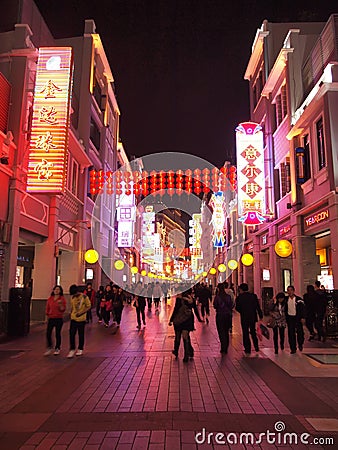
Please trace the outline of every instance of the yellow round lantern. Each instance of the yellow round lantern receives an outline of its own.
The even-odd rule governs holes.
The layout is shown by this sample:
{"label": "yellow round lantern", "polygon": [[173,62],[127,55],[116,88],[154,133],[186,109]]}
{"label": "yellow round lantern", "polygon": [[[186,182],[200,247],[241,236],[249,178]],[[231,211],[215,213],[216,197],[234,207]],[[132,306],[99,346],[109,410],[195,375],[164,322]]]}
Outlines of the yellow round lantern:
{"label": "yellow round lantern", "polygon": [[274,248],[277,255],[281,257],[287,257],[291,255],[292,253],[293,248],[291,242],[287,240],[283,239],[277,241]]}
{"label": "yellow round lantern", "polygon": [[230,270],[236,270],[238,266],[238,262],[235,260],[232,259],[228,261],[228,266]]}
{"label": "yellow round lantern", "polygon": [[114,264],[115,269],[118,270],[123,270],[123,269],[125,265],[123,261],[121,260],[116,260]]}
{"label": "yellow round lantern", "polygon": [[142,276],[146,276],[147,274],[146,270],[142,270],[141,273]]}
{"label": "yellow round lantern", "polygon": [[94,264],[98,261],[99,257],[99,255],[97,251],[93,249],[90,249],[85,252],[85,261],[90,264]]}
{"label": "yellow round lantern", "polygon": [[253,264],[254,259],[252,255],[248,253],[244,254],[243,254],[241,258],[241,262],[246,266],[249,266]]}
{"label": "yellow round lantern", "polygon": [[207,276],[207,272],[205,271],[203,271],[202,274],[203,277],[206,277]]}
{"label": "yellow round lantern", "polygon": [[131,273],[133,274],[137,274],[138,272],[138,268],[136,266],[132,266],[130,269]]}
{"label": "yellow round lantern", "polygon": [[226,271],[226,267],[225,264],[221,263],[220,265],[219,263],[218,270],[219,272],[223,273]]}
{"label": "yellow round lantern", "polygon": [[210,274],[213,275],[217,273],[215,272],[217,272],[215,268],[212,267],[209,271]]}

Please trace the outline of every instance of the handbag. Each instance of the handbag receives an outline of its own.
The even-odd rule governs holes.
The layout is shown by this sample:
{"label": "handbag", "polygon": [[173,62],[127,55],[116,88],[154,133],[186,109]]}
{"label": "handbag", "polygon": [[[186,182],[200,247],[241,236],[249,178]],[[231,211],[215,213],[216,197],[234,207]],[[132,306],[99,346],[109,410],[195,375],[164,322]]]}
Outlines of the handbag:
{"label": "handbag", "polygon": [[183,304],[182,304],[177,313],[173,319],[173,322],[174,326],[177,326],[182,324],[192,317],[192,311],[187,305]]}
{"label": "handbag", "polygon": [[270,337],[270,333],[269,330],[266,325],[261,322],[260,321],[259,327],[261,331],[262,336],[263,336],[267,339],[271,338]]}

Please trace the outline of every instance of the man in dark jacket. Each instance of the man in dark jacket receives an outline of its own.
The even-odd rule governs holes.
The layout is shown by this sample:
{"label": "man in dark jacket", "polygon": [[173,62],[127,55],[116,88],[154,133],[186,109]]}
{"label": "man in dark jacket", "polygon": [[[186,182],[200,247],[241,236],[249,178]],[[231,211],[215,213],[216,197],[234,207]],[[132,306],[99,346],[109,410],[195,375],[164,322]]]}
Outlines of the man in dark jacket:
{"label": "man in dark jacket", "polygon": [[201,315],[204,321],[204,317],[206,316],[206,322],[208,325],[209,321],[210,312],[209,301],[213,300],[212,299],[210,290],[203,282],[197,292],[197,300],[200,302],[201,306]]}
{"label": "man in dark jacket", "polygon": [[263,314],[256,294],[248,292],[248,284],[242,283],[239,287],[239,294],[236,300],[236,310],[240,313],[241,319],[241,323],[243,339],[244,350],[246,355],[249,355],[251,352],[251,343],[249,334],[250,334],[254,347],[257,353],[259,350],[258,344],[258,340],[256,332],[257,313],[262,320]]}
{"label": "man in dark jacket", "polygon": [[301,352],[303,350],[304,340],[304,334],[303,325],[305,322],[305,307],[304,302],[301,297],[295,295],[295,289],[292,285],[287,287],[287,293],[285,311],[286,319],[288,330],[288,337],[290,349],[290,354],[295,354],[297,349],[296,342],[298,343],[298,347]]}
{"label": "man in dark jacket", "polygon": [[320,342],[322,338],[324,343],[326,339],[326,335],[324,330],[323,323],[325,317],[328,304],[328,298],[326,293],[324,289],[321,289],[321,284],[319,281],[315,281],[316,303],[315,301],[314,310],[315,320],[314,318],[315,325],[318,335],[318,339]]}

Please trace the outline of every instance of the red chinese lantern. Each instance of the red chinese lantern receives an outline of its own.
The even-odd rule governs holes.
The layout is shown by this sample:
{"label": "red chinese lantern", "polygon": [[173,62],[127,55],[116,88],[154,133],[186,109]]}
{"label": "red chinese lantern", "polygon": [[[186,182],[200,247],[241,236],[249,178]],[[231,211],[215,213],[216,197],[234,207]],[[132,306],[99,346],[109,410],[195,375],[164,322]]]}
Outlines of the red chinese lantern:
{"label": "red chinese lantern", "polygon": [[232,187],[235,191],[237,188],[237,181],[236,168],[235,166],[231,166],[229,172],[229,180]]}
{"label": "red chinese lantern", "polygon": [[135,196],[139,196],[140,194],[140,182],[139,184],[140,178],[140,173],[138,171],[134,171],[133,174],[133,191]]}
{"label": "red chinese lantern", "polygon": [[195,192],[198,196],[200,194],[202,190],[201,183],[201,173],[200,169],[195,169],[194,172],[194,194]]}
{"label": "red chinese lantern", "polygon": [[116,191],[116,195],[122,195],[122,174],[119,170],[115,172],[115,179]]}
{"label": "red chinese lantern", "polygon": [[219,190],[219,171],[215,166],[212,170],[212,191],[214,192],[218,192]]}
{"label": "red chinese lantern", "polygon": [[97,194],[97,173],[95,170],[91,170],[90,173],[90,194],[93,195]]}
{"label": "red chinese lantern", "polygon": [[106,175],[107,189],[107,193],[108,195],[112,195],[113,189],[113,173],[111,171],[107,171]]}
{"label": "red chinese lantern", "polygon": [[128,171],[126,171],[123,173],[125,185],[125,194],[127,195],[131,195],[131,173]]}
{"label": "red chinese lantern", "polygon": [[202,177],[204,188],[203,186],[203,191],[204,193],[208,193],[210,190],[210,170],[206,168],[202,171],[203,176]]}
{"label": "red chinese lantern", "polygon": [[152,171],[150,174],[150,191],[152,195],[156,195],[157,189],[157,175],[156,171]]}
{"label": "red chinese lantern", "polygon": [[102,170],[101,169],[98,173],[98,192],[101,193],[103,189],[105,180],[104,171]]}
{"label": "red chinese lantern", "polygon": [[142,174],[142,194],[144,197],[148,196],[149,192],[148,187],[148,173],[147,171],[143,171]]}
{"label": "red chinese lantern", "polygon": [[174,173],[171,169],[167,174],[167,182],[168,192],[171,197],[174,193]]}
{"label": "red chinese lantern", "polygon": [[219,178],[220,182],[220,191],[225,192],[227,189],[227,175],[228,171],[227,167],[222,167],[220,170]]}
{"label": "red chinese lantern", "polygon": [[185,172],[185,191],[189,194],[193,193],[192,192],[192,171],[189,169],[188,168]]}
{"label": "red chinese lantern", "polygon": [[182,170],[178,170],[176,173],[176,192],[179,196],[180,195],[182,194],[183,186],[183,172]]}
{"label": "red chinese lantern", "polygon": [[165,193],[163,192],[165,189],[166,173],[164,171],[160,171],[158,178],[159,178],[159,194],[162,195]]}

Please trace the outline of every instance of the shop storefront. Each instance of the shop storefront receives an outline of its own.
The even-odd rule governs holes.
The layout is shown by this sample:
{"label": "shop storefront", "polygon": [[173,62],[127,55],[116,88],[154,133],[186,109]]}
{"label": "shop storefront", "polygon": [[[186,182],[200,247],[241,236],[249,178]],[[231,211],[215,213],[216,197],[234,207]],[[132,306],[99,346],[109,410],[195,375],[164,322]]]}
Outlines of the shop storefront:
{"label": "shop storefront", "polygon": [[315,243],[315,255],[313,255],[320,267],[320,271],[317,276],[317,278],[325,288],[330,290],[335,288],[334,287],[332,264],[332,249],[331,242],[330,219],[330,210],[328,206],[315,211],[304,217],[304,233],[314,239]]}

